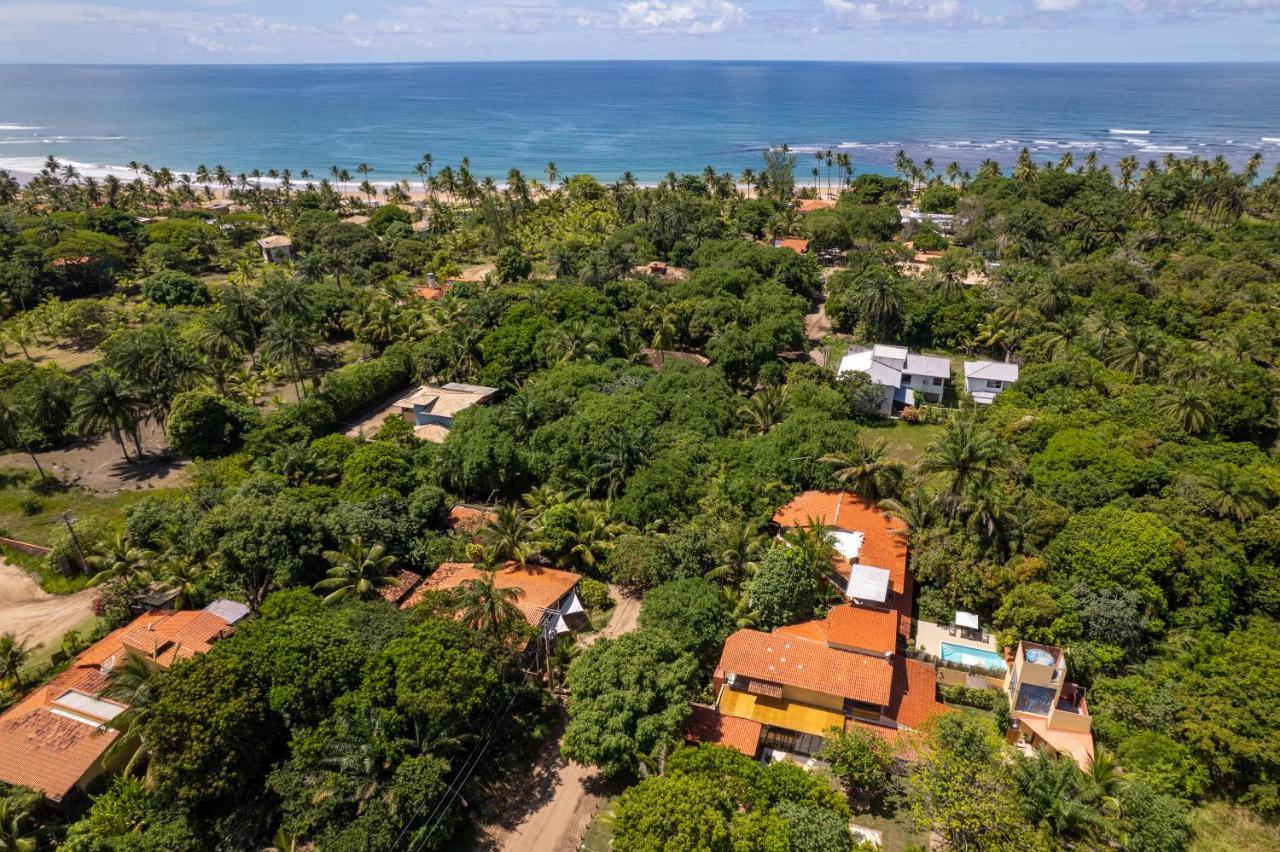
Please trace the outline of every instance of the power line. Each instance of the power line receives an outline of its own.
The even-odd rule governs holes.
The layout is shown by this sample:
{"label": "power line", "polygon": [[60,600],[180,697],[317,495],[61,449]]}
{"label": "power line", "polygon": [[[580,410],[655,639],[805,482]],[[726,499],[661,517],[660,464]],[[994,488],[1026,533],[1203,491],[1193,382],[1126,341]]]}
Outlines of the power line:
{"label": "power line", "polygon": [[[414,852],[418,852],[430,838],[435,828],[443,819],[448,808],[461,792],[462,788],[469,779],[489,745],[498,722],[504,717],[520,693],[514,690],[503,711],[494,715],[485,731],[483,741],[476,745],[460,767],[458,774],[441,795],[423,825],[430,825],[431,829],[419,844],[414,847]],[[417,819],[426,803],[417,809],[401,831],[392,847],[396,848]]]}

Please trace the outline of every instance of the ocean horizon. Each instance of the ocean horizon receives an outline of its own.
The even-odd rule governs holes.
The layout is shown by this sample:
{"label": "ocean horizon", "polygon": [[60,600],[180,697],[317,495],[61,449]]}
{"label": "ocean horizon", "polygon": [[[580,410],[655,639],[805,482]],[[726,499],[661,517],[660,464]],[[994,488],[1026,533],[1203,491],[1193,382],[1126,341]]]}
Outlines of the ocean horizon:
{"label": "ocean horizon", "polygon": [[762,149],[784,143],[799,155],[797,174],[803,186],[820,150],[850,154],[856,172],[892,173],[895,153],[903,148],[919,163],[930,158],[939,170],[952,161],[971,171],[988,158],[1009,167],[1024,146],[1040,161],[1095,152],[1104,164],[1132,155],[1141,162],[1166,156],[1223,156],[1235,167],[1260,151],[1268,168],[1280,159],[1280,63],[929,63],[734,61],[582,61],[262,65],[0,65],[0,169],[30,175],[52,154],[87,175],[133,177],[130,160],[185,173],[221,164],[231,172],[308,169],[316,177],[368,162],[374,183],[419,179],[412,167],[428,152],[438,167],[469,158],[473,173],[501,180],[512,167],[538,178],[553,161],[561,174],[589,173],[610,181],[627,172],[649,183],[674,172],[760,170]]}

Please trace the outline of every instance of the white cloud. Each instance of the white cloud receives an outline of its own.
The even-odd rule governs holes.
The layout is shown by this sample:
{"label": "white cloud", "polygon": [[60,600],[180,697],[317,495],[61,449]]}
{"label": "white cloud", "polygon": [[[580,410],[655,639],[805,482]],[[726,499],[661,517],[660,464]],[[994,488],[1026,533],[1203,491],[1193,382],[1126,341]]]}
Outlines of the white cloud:
{"label": "white cloud", "polygon": [[975,11],[970,11],[958,0],[885,0],[862,2],[851,0],[824,0],[824,7],[836,16],[837,20],[848,25],[899,24],[966,22],[977,24],[987,22]]}
{"label": "white cloud", "polygon": [[1037,11],[1046,12],[1068,12],[1078,10],[1083,5],[1083,0],[1034,0],[1033,6]]}
{"label": "white cloud", "polygon": [[674,0],[670,3],[663,0],[638,0],[623,4],[617,22],[621,28],[645,33],[678,32],[693,34],[718,33],[741,24],[746,18],[746,13],[742,8],[727,0]]}

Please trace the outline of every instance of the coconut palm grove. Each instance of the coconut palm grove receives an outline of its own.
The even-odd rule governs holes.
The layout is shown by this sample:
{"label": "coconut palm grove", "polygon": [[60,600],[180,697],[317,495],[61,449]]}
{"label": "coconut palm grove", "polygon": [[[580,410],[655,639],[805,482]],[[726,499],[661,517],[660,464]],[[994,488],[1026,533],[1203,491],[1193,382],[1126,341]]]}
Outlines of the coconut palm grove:
{"label": "coconut palm grove", "polygon": [[[0,849],[83,851],[601,849],[746,852],[885,850],[1261,850],[1280,845],[1280,177],[1259,154],[1241,168],[1195,157],[986,161],[974,170],[899,154],[896,174],[863,173],[847,154],[773,148],[744,173],[672,174],[655,185],[546,170],[496,179],[424,154],[411,181],[384,183],[367,163],[336,164],[326,174],[204,166],[189,175],[134,162],[130,174],[91,178],[51,156],[37,175],[0,174],[0,550],[19,594],[0,594]],[[837,614],[888,623],[885,646],[834,649]],[[874,702],[853,679],[864,664],[911,674]],[[871,560],[872,527],[904,555],[905,572]],[[1045,671],[1043,708],[1025,702],[1035,664]],[[850,667],[802,674],[801,651]],[[831,516],[779,509],[834,504]],[[837,703],[819,707],[818,674]],[[861,528],[834,518],[856,506]]]}

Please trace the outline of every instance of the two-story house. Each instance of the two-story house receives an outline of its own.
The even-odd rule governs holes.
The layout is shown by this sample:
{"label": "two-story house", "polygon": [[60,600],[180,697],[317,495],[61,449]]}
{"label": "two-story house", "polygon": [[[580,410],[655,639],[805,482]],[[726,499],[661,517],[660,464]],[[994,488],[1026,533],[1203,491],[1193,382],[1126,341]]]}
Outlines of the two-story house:
{"label": "two-story house", "polygon": [[1082,769],[1087,769],[1093,758],[1094,748],[1090,718],[1083,688],[1066,681],[1066,660],[1061,648],[1025,641],[1019,641],[1015,658],[1006,675],[1005,689],[1009,697],[1012,718],[1008,736],[1010,740],[1072,757]]}
{"label": "two-story house", "polygon": [[861,373],[867,376],[873,384],[883,388],[883,397],[878,411],[883,415],[889,416],[919,402],[938,403],[942,401],[945,384],[951,375],[950,361],[946,358],[910,353],[906,347],[875,344],[871,349],[845,354],[840,363],[837,374]]}

